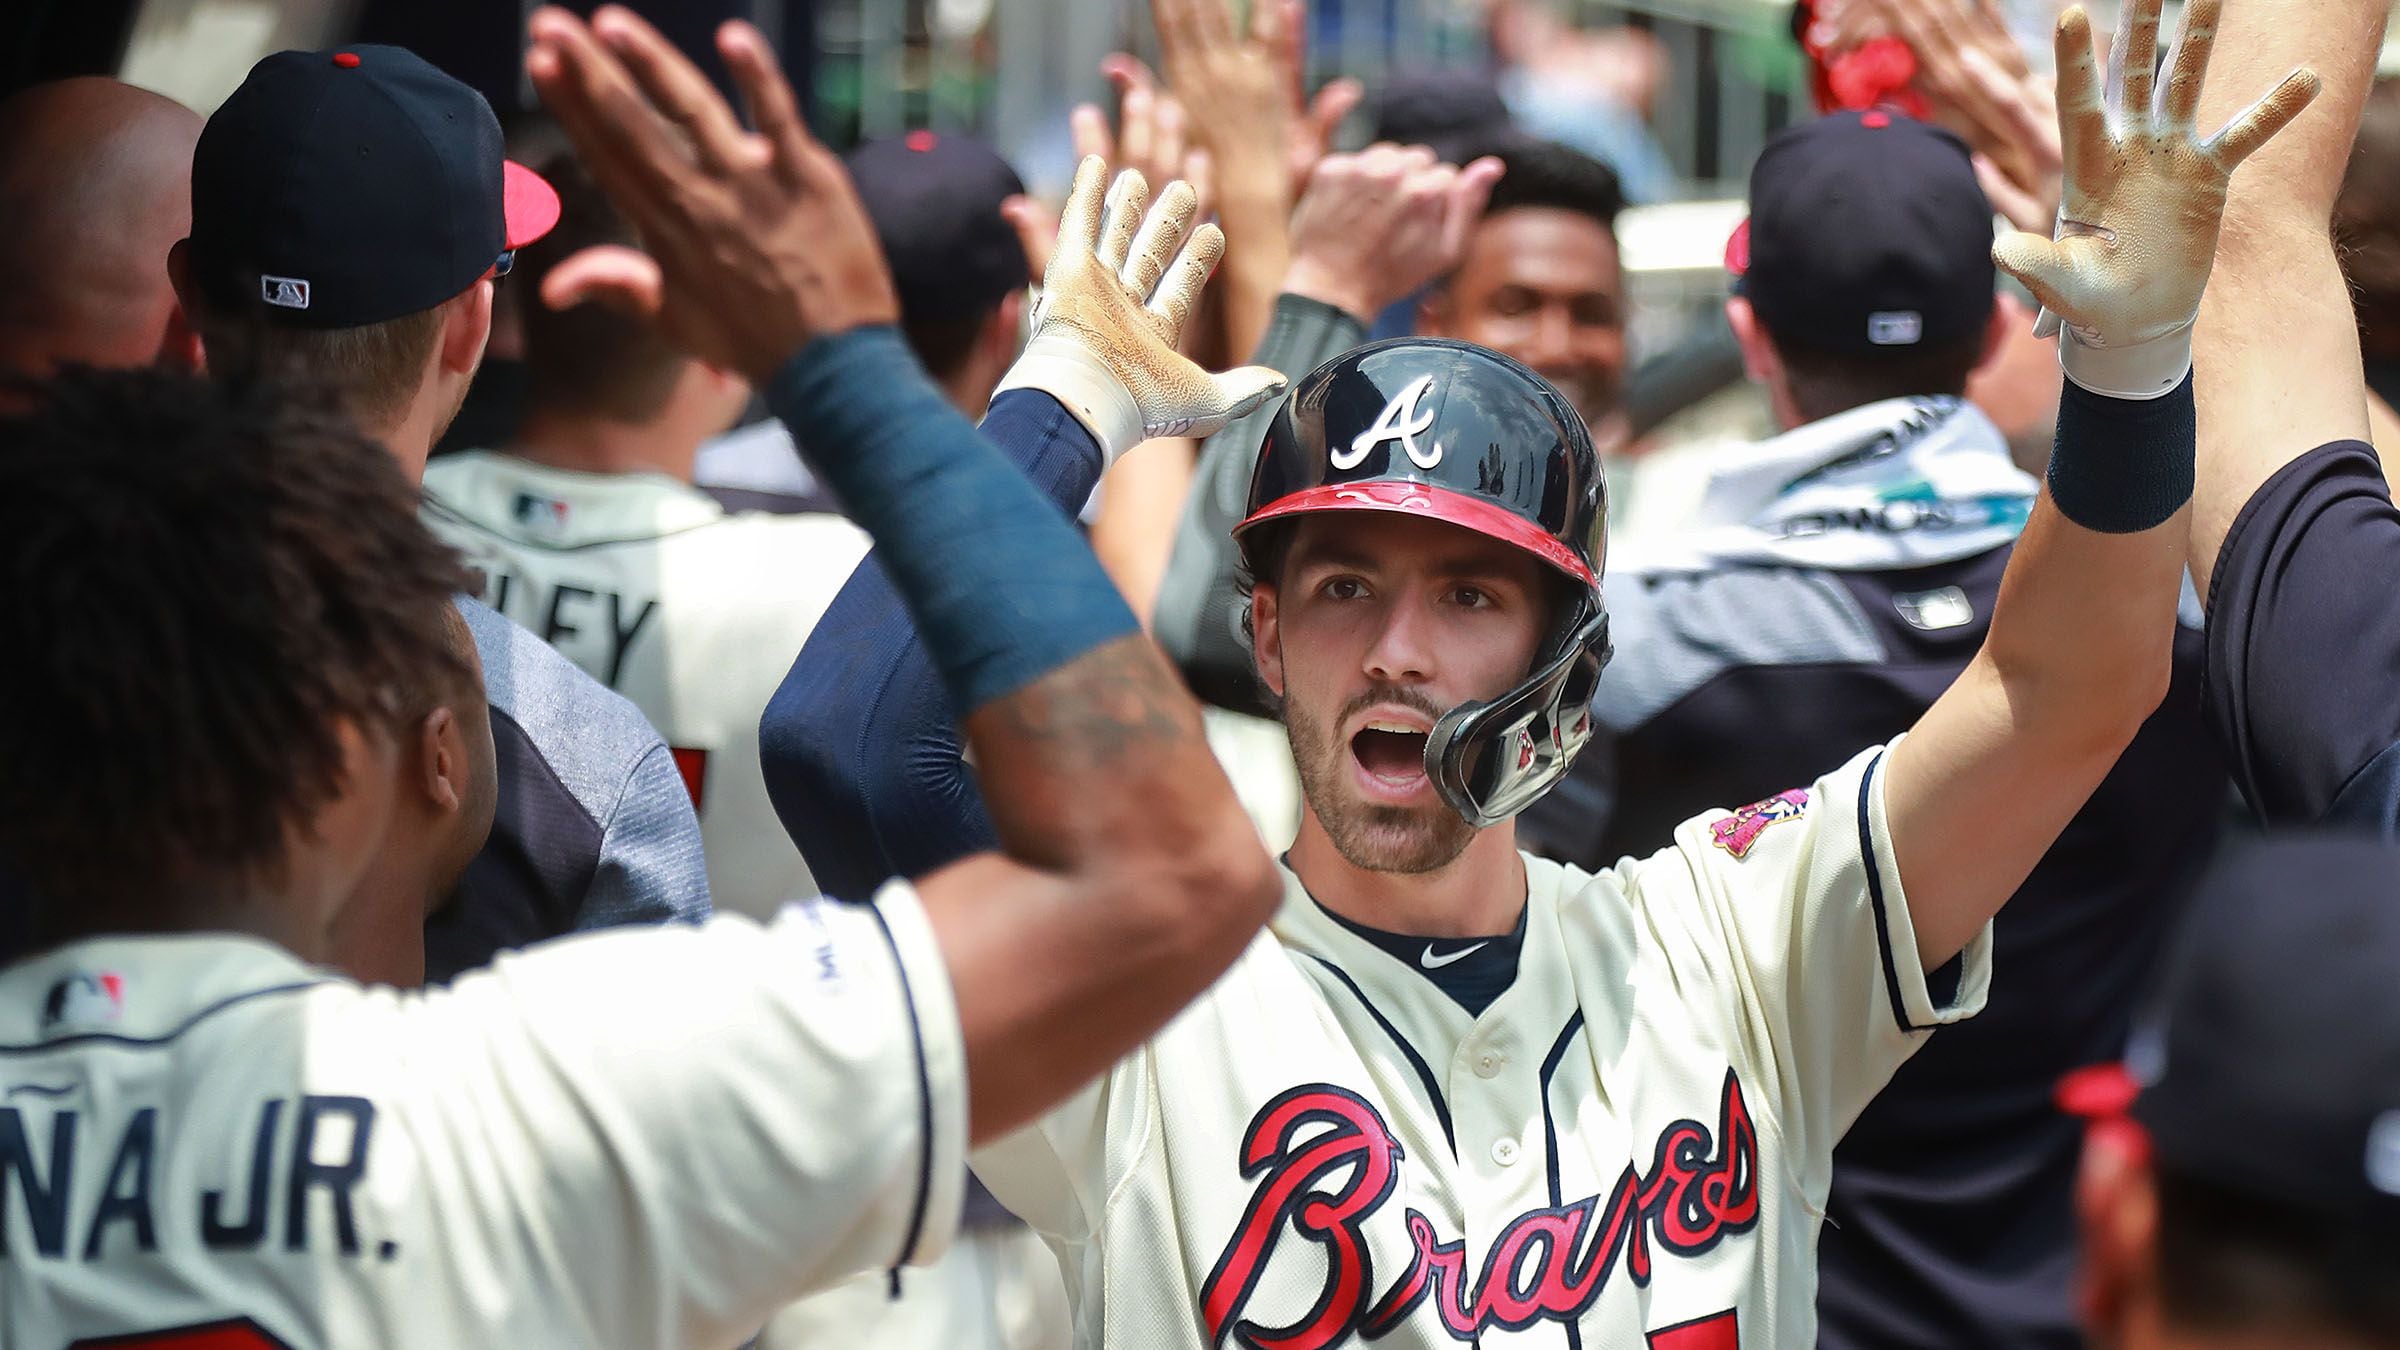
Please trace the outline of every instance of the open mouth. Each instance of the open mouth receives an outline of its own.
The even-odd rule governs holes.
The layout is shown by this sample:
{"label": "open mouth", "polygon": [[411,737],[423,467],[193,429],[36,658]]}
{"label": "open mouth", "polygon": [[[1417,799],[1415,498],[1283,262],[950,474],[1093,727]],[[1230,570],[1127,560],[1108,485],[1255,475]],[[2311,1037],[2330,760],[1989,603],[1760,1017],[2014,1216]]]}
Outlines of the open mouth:
{"label": "open mouth", "polygon": [[1427,733],[1382,723],[1363,728],[1353,736],[1351,744],[1354,757],[1366,776],[1395,789],[1411,789],[1424,781]]}

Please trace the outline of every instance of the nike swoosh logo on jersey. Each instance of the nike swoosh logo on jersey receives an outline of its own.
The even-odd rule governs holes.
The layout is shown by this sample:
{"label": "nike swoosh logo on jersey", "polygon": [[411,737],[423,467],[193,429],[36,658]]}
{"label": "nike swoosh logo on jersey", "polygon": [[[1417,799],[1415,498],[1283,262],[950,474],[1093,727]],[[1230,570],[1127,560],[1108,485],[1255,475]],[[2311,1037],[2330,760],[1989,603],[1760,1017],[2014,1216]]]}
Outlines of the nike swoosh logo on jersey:
{"label": "nike swoosh logo on jersey", "polygon": [[1488,945],[1487,941],[1475,943],[1450,954],[1437,956],[1433,944],[1429,943],[1420,958],[1420,965],[1427,970],[1438,969],[1461,960]]}

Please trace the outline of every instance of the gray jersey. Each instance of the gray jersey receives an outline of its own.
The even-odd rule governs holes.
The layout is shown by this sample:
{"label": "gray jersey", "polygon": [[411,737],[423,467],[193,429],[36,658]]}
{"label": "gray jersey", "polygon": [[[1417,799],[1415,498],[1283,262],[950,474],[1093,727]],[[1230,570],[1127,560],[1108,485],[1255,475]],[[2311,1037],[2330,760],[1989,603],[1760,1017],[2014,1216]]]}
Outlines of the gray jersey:
{"label": "gray jersey", "polygon": [[427,926],[428,973],[438,980],[484,964],[495,952],[578,930],[625,924],[699,921],[711,912],[699,826],[687,788],[664,741],[629,701],[605,688],[529,632],[473,599],[457,601],[477,647],[492,715],[500,794],[491,840],[471,864],[456,899]]}

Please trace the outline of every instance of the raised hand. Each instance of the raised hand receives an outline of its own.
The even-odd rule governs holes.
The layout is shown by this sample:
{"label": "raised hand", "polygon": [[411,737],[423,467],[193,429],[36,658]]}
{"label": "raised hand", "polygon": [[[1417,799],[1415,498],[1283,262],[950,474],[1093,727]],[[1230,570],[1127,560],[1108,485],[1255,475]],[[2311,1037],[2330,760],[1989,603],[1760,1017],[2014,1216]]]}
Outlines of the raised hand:
{"label": "raised hand", "polygon": [[808,133],[770,47],[754,27],[735,21],[722,26],[716,38],[756,129],[747,131],[703,75],[654,29],[623,7],[606,5],[588,25],[562,9],[544,7],[530,18],[527,72],[596,181],[640,232],[646,250],[593,249],[561,262],[546,279],[543,298],[554,305],[590,298],[650,318],[668,339],[701,359],[761,382],[815,337],[897,320],[899,307],[873,229],[840,162]]}
{"label": "raised hand", "polygon": [[1283,289],[1333,305],[1369,322],[1387,306],[1458,266],[1467,239],[1504,167],[1499,159],[1484,157],[1462,168],[1438,162],[1431,150],[1386,143],[1352,154],[1329,155],[1320,162],[1291,222],[1293,258]]}
{"label": "raised hand", "polygon": [[1227,188],[1271,194],[1288,205],[1292,129],[1295,121],[1289,50],[1296,37],[1285,28],[1291,9],[1283,0],[1257,0],[1246,32],[1235,21],[1230,0],[1151,0],[1161,51],[1161,67],[1169,88],[1188,114],[1193,138],[1212,152],[1218,169],[1227,176]]}
{"label": "raised hand", "polygon": [[1175,349],[1209,275],[1224,251],[1224,236],[1214,224],[1192,225],[1198,202],[1188,183],[1171,182],[1151,207],[1149,188],[1138,172],[1126,171],[1107,187],[1107,166],[1096,156],[1082,160],[1065,208],[1026,351],[1000,388],[1033,387],[1053,393],[1089,426],[1112,457],[1145,438],[1207,434],[1262,403],[1284,384],[1279,372],[1250,366],[1213,376]]}
{"label": "raised hand", "polygon": [[1078,158],[1097,154],[1109,164],[1112,172],[1131,169],[1141,173],[1147,183],[1162,184],[1179,179],[1195,188],[1201,219],[1210,215],[1213,204],[1213,164],[1208,150],[1194,136],[1181,101],[1161,86],[1155,74],[1137,58],[1119,51],[1102,60],[1100,69],[1118,94],[1118,115],[1114,132],[1105,113],[1095,104],[1079,104],[1071,114],[1072,139]]}
{"label": "raised hand", "polygon": [[2213,263],[2229,177],[2239,164],[2297,116],[2316,94],[2318,78],[2306,68],[2293,71],[2213,137],[2200,139],[2192,126],[2215,29],[2220,0],[2191,0],[2184,10],[2182,29],[2163,91],[2153,78],[2161,0],[2126,0],[2105,97],[2096,70],[2089,21],[2080,7],[2068,9],[2057,24],[2058,112],[2064,157],[2063,195],[2055,240],[2017,231],[1997,242],[1993,257],[2045,306],[2036,333],[2067,329],[2059,351],[2068,377],[2094,392],[2133,398],[2154,397],[2172,390],[2190,369],[2190,331]]}

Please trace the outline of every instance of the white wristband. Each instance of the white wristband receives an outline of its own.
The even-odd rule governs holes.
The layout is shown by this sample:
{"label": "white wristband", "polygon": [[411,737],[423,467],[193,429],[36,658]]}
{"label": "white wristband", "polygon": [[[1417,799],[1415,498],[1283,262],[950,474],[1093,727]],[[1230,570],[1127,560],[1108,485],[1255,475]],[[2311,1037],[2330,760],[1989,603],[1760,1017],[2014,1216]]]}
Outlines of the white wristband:
{"label": "white wristband", "polygon": [[995,395],[1018,387],[1039,390],[1055,397],[1098,441],[1106,464],[1112,465],[1122,455],[1145,439],[1142,414],[1132,394],[1084,344],[1051,333],[1035,336],[995,389]]}
{"label": "white wristband", "polygon": [[2164,336],[2142,344],[2115,348],[2086,345],[2071,326],[2063,327],[2057,351],[2064,376],[2091,393],[2128,400],[2151,400],[2176,390],[2192,369],[2191,325],[2187,324]]}

